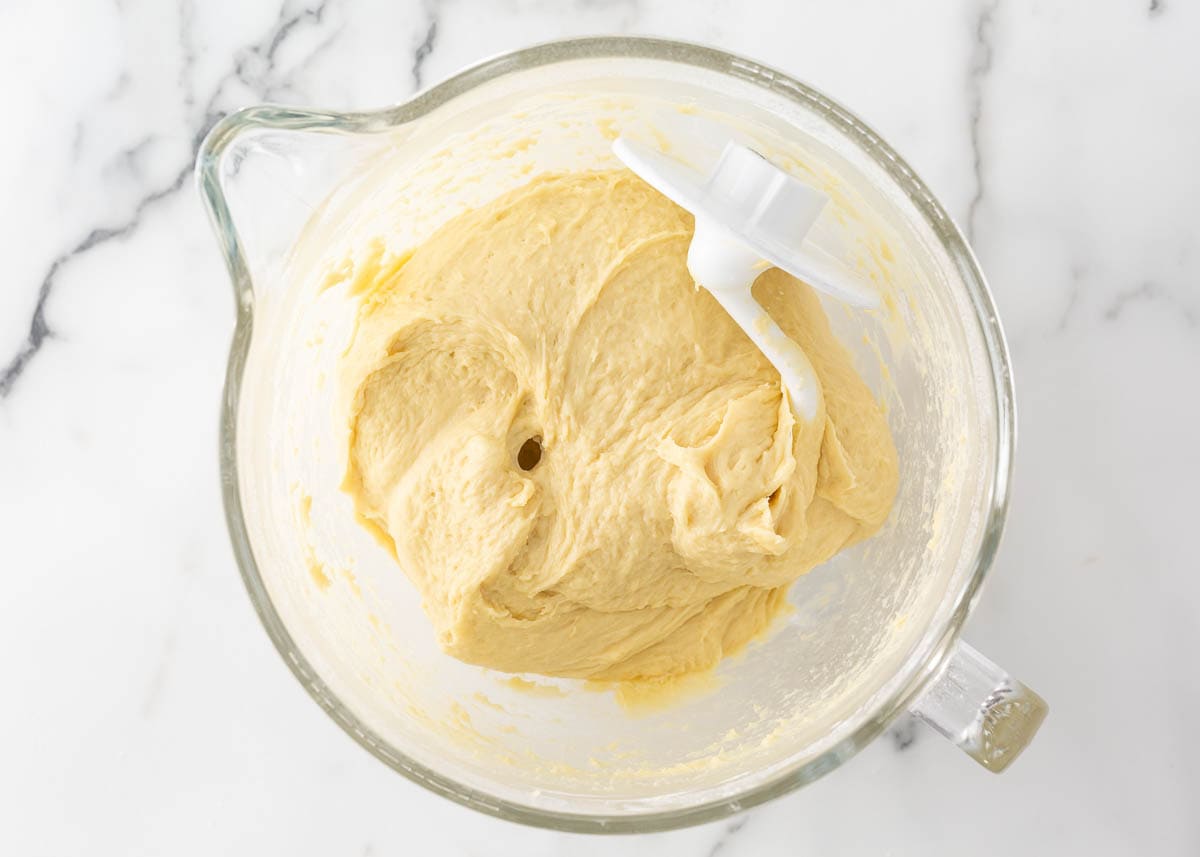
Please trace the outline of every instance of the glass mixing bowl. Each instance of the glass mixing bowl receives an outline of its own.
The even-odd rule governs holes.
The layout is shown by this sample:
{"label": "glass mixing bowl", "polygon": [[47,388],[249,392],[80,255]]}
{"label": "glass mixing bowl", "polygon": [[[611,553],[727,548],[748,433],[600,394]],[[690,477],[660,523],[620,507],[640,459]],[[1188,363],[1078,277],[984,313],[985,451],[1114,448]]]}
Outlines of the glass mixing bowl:
{"label": "glass mixing bowl", "polygon": [[[547,44],[485,61],[396,107],[362,114],[261,106],[240,111],[215,126],[198,155],[197,176],[233,281],[238,312],[222,410],[220,459],[227,519],[237,560],[259,616],[289,668],[330,716],[362,746],[401,774],[460,803],[507,819],[574,831],[651,831],[716,819],[795,789],[837,767],[909,709],[987,766],[1000,771],[1025,746],[1046,712],[1042,700],[958,639],[997,546],[1007,503],[1015,424],[1010,372],[1002,331],[978,265],[958,229],[904,160],[858,119],[821,93],[753,62],[707,48],[648,39],[598,38]],[[827,303],[832,323],[886,408],[901,462],[900,493],[883,531],[798,580],[790,594],[794,609],[768,637],[722,663],[710,682],[668,705],[630,712],[612,692],[569,681],[507,676],[453,660],[438,649],[415,592],[392,557],[363,532],[338,486],[342,473],[332,416],[337,389],[334,370],[353,321],[353,300],[321,285],[324,267],[379,235],[395,253],[416,244],[446,219],[548,170],[615,168],[609,140],[617,133],[675,143],[678,153],[699,163],[707,157],[703,136],[686,133],[698,121],[716,121],[833,197],[812,235],[874,283],[884,296],[885,309],[865,314]]]}

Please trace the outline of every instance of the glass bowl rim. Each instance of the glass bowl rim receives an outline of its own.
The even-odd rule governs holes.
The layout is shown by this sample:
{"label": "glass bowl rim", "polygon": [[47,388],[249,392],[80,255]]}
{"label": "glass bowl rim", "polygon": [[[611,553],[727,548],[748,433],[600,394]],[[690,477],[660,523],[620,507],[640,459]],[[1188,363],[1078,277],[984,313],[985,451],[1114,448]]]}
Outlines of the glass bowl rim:
{"label": "glass bowl rim", "polygon": [[[718,820],[793,791],[834,770],[873,740],[924,691],[949,657],[994,558],[1001,537],[1009,501],[1016,428],[1015,401],[1007,345],[987,282],[963,234],[914,171],[880,136],[848,110],[816,90],[772,68],[709,46],[655,38],[622,36],[577,38],[543,43],[486,59],[399,104],[374,111],[344,112],[265,105],[245,108],[225,117],[210,130],[197,152],[196,181],[218,238],[234,290],[237,314],[227,367],[220,420],[219,457],[225,515],[236,562],[259,619],[284,662],[316,702],[364,749],[411,781],[467,807],[510,821],[567,832],[640,833],[668,830]],[[683,808],[637,814],[585,814],[540,809],[504,800],[464,785],[396,751],[358,719],[326,685],[299,650],[271,602],[250,545],[239,489],[237,454],[237,417],[243,376],[253,328],[253,291],[243,250],[219,181],[220,157],[241,133],[254,128],[356,134],[385,131],[418,119],[457,96],[504,75],[558,63],[591,59],[638,59],[674,62],[737,77],[815,112],[863,150],[897,183],[930,226],[960,273],[977,320],[990,365],[997,420],[997,437],[991,495],[985,499],[985,519],[973,570],[954,595],[954,608],[943,630],[909,677],[853,732],[816,757],[734,796]]]}

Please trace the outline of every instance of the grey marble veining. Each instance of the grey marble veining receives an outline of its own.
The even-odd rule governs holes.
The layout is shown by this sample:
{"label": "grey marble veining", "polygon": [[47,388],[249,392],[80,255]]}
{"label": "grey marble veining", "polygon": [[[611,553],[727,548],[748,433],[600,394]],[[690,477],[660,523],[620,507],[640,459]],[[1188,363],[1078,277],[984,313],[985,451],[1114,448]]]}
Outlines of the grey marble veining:
{"label": "grey marble veining", "polygon": [[[1194,393],[1200,358],[1200,207],[1194,155],[1200,148],[1200,78],[1195,71],[1200,5],[1171,0],[1040,3],[1023,0],[906,4],[704,0],[331,0],[248,3],[66,2],[0,8],[0,81],[11,122],[0,139],[0,251],[8,264],[0,296],[0,535],[9,589],[0,601],[0,662],[9,686],[0,726],[10,736],[0,780],[3,854],[617,854],[676,855],[1055,853],[1190,855],[1200,853],[1200,750],[1191,738],[1200,682],[1189,654],[1200,650],[1200,590],[1193,543],[1200,403]],[[1032,750],[1001,778],[986,774],[909,718],[839,771],[802,791],[724,822],[657,836],[593,840],[512,826],[467,811],[409,784],[354,747],[298,688],[261,632],[229,556],[215,474],[216,410],[233,316],[227,281],[189,178],[198,141],[225,112],[263,100],[356,109],[392,103],[482,57],[546,39],[618,31],[705,41],[784,69],[845,102],[905,154],[968,232],[992,283],[1014,356],[1021,434],[1012,512],[1004,546],[967,636],[1048,698],[1053,712]]]}
{"label": "grey marble veining", "polygon": [[993,19],[998,6],[998,0],[988,0],[979,10],[976,22],[972,55],[967,81],[969,133],[974,190],[968,204],[964,227],[968,239],[973,240],[976,228],[976,214],[984,199],[985,189],[983,144],[981,140],[984,110],[984,87],[993,63]]}

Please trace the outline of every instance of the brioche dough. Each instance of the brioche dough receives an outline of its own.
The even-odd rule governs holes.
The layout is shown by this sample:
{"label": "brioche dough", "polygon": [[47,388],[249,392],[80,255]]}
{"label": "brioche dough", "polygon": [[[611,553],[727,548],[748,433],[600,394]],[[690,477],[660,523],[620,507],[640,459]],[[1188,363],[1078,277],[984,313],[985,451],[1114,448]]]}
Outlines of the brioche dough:
{"label": "brioche dough", "polygon": [[347,465],[345,485],[363,522],[385,542],[418,589],[443,649],[459,659],[505,671],[608,680],[656,678],[708,668],[761,632],[785,604],[787,588],[797,577],[878,529],[888,515],[898,483],[896,454],[884,415],[830,328],[813,290],[775,269],[761,275],[754,296],[810,357],[820,381],[821,401],[814,421],[794,419],[776,372],[705,290],[697,289],[685,267],[692,217],[626,171],[546,175],[446,224],[410,255],[393,259],[382,250],[344,266],[351,293],[361,296],[358,327],[340,368]]}

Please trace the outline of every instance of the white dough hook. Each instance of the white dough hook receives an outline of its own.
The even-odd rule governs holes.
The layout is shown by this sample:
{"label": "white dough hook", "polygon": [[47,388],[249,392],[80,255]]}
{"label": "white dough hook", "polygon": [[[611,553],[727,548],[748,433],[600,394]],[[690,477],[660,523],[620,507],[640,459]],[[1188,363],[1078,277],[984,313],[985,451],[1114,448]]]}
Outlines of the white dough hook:
{"label": "white dough hook", "polygon": [[802,349],[784,333],[752,296],[751,286],[767,267],[778,267],[821,292],[856,307],[871,308],[879,305],[878,295],[838,259],[804,239],[829,199],[825,194],[805,184],[746,146],[729,141],[708,177],[672,157],[622,136],[612,144],[615,155],[644,181],[695,216],[695,229],[688,256],[688,268],[696,283],[710,292],[779,372],[796,414],[809,421],[816,416],[819,388],[814,369]]}

